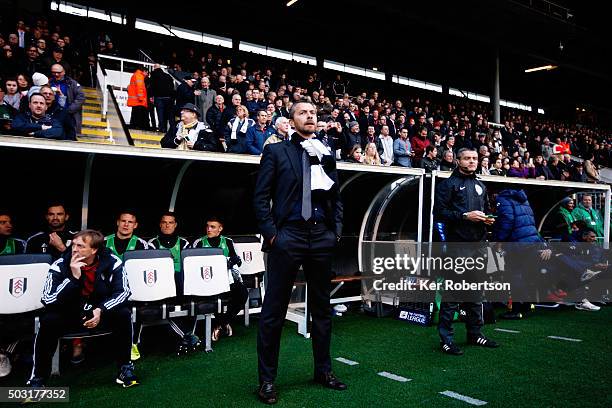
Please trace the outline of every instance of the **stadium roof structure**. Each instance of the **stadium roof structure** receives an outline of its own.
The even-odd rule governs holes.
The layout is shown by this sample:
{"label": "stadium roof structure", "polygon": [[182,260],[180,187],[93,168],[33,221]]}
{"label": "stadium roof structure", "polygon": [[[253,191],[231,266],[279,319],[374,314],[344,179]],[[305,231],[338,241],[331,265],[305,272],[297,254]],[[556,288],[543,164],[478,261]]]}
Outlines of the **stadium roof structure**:
{"label": "stadium roof structure", "polygon": [[[604,13],[598,12],[599,7],[572,0],[556,0],[559,5],[542,0],[513,0],[456,2],[437,0],[424,2],[388,1],[373,3],[366,0],[338,1],[300,0],[288,8],[285,0],[258,2],[235,0],[228,15],[227,4],[222,2],[201,2],[174,9],[152,7],[144,1],[120,2],[114,0],[105,3],[105,8],[132,16],[225,36],[240,40],[370,68],[446,85],[490,95],[495,54],[499,49],[501,64],[501,95],[503,99],[523,101],[567,114],[579,104],[612,113],[612,100],[608,91],[612,90],[612,44],[606,40]],[[525,69],[550,64],[559,68],[526,74]],[[95,6],[95,1],[83,0],[81,4]]]}

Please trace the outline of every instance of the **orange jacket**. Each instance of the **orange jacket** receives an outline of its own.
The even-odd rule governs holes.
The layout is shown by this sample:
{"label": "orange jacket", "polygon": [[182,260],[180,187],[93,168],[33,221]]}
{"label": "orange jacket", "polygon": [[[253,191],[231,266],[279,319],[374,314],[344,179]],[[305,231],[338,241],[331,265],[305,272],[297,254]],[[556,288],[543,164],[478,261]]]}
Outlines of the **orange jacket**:
{"label": "orange jacket", "polygon": [[128,107],[141,106],[147,107],[148,105],[147,93],[145,85],[145,74],[140,70],[136,70],[132,76],[130,80],[130,84],[127,88],[128,97],[127,104]]}

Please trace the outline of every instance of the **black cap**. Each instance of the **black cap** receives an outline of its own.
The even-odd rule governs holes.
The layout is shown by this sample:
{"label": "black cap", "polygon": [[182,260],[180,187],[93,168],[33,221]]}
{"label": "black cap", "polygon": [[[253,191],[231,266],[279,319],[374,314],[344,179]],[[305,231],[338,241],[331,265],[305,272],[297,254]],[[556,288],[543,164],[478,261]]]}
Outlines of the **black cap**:
{"label": "black cap", "polygon": [[182,80],[186,81],[190,80],[194,80],[194,78],[190,75],[188,75],[182,78],[184,79]]}
{"label": "black cap", "polygon": [[185,110],[189,110],[195,113],[199,118],[200,114],[198,108],[192,103],[187,103],[180,107],[180,111]]}

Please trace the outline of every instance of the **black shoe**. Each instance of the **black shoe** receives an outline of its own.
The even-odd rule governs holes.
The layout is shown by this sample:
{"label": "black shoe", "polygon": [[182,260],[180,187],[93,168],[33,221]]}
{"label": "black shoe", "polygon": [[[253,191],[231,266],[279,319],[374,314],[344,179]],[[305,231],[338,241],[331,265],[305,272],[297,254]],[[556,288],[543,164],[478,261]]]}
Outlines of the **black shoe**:
{"label": "black shoe", "polygon": [[272,405],[277,403],[278,401],[277,393],[273,382],[263,382],[260,387],[258,391],[258,397],[260,401],[266,404]]}
{"label": "black shoe", "polygon": [[520,312],[513,312],[509,311],[509,312],[502,313],[500,316],[501,319],[510,320],[519,320],[524,318],[524,314]]}
{"label": "black shoe", "polygon": [[[42,378],[35,377],[30,380],[26,383],[26,386],[31,388],[34,389],[41,389],[45,387],[44,383]],[[30,397],[25,398],[22,402],[22,404],[36,403],[41,401],[42,397],[41,397],[33,395]]]}
{"label": "black shoe", "polygon": [[457,346],[453,343],[441,343],[441,351],[447,354],[449,354],[459,356],[464,354],[464,352]]}
{"label": "black shoe", "polygon": [[116,379],[116,383],[121,385],[125,388],[131,387],[139,384],[138,380],[134,373],[134,366],[132,362],[122,366],[118,374]]}
{"label": "black shoe", "polygon": [[201,344],[199,337],[193,334],[189,333],[184,335],[180,341],[177,347],[177,355],[187,354],[188,353],[197,351]]}
{"label": "black shoe", "polygon": [[468,339],[468,343],[474,345],[490,348],[495,348],[500,347],[498,343],[481,335],[481,336]]}
{"label": "black shoe", "polygon": [[314,381],[328,388],[336,390],[343,390],[347,389],[347,385],[340,381],[332,372],[327,372],[329,373],[318,374],[314,376]]}

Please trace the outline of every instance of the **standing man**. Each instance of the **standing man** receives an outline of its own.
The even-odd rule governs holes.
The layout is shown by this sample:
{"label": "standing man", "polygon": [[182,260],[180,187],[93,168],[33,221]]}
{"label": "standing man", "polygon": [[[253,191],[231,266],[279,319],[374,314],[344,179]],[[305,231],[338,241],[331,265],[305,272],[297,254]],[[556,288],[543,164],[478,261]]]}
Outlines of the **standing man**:
{"label": "standing man", "polygon": [[148,70],[144,69],[137,69],[131,77],[127,90],[128,97],[127,106],[132,108],[131,110],[130,127],[136,129],[149,129],[148,106],[148,98],[145,80],[148,76]]}
{"label": "standing man", "polygon": [[[478,154],[474,149],[463,148],[458,151],[457,156],[458,165],[449,178],[436,185],[436,192],[434,214],[437,222],[444,223],[447,242],[480,242],[486,239],[486,226],[493,224],[494,218],[487,217],[489,206],[487,193],[485,185],[475,177],[478,164]],[[452,326],[455,313],[459,311],[459,303],[453,302],[442,302],[441,306],[438,329],[441,340],[441,350],[445,353],[455,355],[462,355],[463,351],[454,343],[453,338],[454,331]],[[497,343],[485,337],[481,332],[483,323],[482,302],[466,303],[461,304],[467,315],[465,319],[469,343],[474,345],[493,348],[498,347]]]}
{"label": "standing man", "polygon": [[[267,270],[268,278],[266,292],[258,331],[259,399],[266,404],[275,404],[278,400],[274,383],[277,373],[281,333],[293,284],[299,267],[303,267],[308,284],[308,304],[312,319],[312,337],[315,373],[315,381],[331,389],[344,390],[347,386],[336,378],[331,369],[330,347],[331,333],[330,284],[333,252],[342,232],[342,221],[343,209],[339,193],[335,160],[333,156],[320,153],[329,151],[315,139],[317,120],[316,107],[309,101],[298,101],[290,109],[290,122],[296,131],[288,141],[268,145],[264,150],[254,196],[254,204],[260,230],[264,238],[263,251],[269,251]],[[311,166],[319,166],[331,183],[312,189]]]}
{"label": "standing man", "polygon": [[210,89],[210,79],[207,77],[203,77],[201,80],[201,89],[194,92],[197,97],[196,100],[196,104],[200,111],[200,116],[203,122],[208,125],[212,127],[212,125],[207,122],[207,113],[209,109],[216,101],[217,94],[215,90]]}
{"label": "standing man", "polygon": [[69,221],[70,217],[65,208],[64,204],[59,202],[54,202],[49,205],[46,212],[45,219],[47,223],[47,230],[39,232],[31,236],[27,239],[26,248],[26,253],[49,253],[52,257],[54,261],[58,259],[65,250],[69,247],[76,232],[68,230],[66,223]]}
{"label": "standing man", "polygon": [[[64,67],[60,64],[55,64],[51,66],[51,73],[52,77],[49,83],[49,85],[58,89],[56,98],[61,107],[67,110],[69,115],[73,118],[75,128],[77,135],[81,133],[82,123],[82,107],[86,98],[83,90],[77,81],[67,76]],[[61,104],[65,101],[64,105]]]}
{"label": "standing man", "polygon": [[149,97],[153,97],[154,101],[154,105],[157,113],[158,125],[160,132],[166,132],[168,128],[168,124],[173,114],[173,100],[175,91],[173,78],[161,68],[160,64],[155,64],[151,74],[150,87],[150,93]]}

